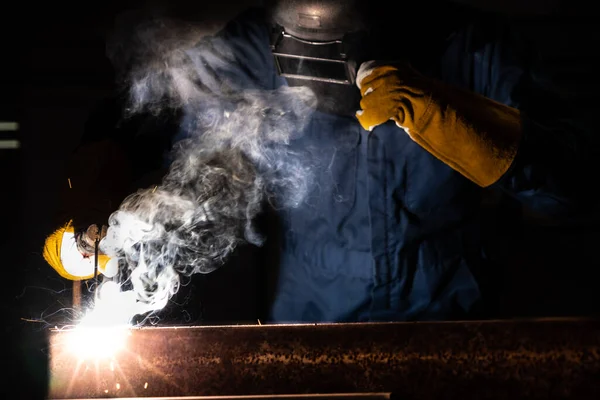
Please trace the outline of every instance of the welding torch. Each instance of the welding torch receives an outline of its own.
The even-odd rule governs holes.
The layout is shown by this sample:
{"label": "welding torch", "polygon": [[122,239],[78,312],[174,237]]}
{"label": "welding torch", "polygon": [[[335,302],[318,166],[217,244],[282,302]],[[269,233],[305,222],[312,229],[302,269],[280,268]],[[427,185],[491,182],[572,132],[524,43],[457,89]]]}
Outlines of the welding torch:
{"label": "welding torch", "polygon": [[92,224],[85,230],[76,235],[76,241],[78,249],[81,253],[90,257],[94,256],[94,270],[93,277],[96,283],[98,283],[99,267],[100,245],[100,240],[106,236],[107,228],[104,224],[100,230],[96,224]]}
{"label": "welding torch", "polygon": [[98,285],[98,263],[99,247],[100,239],[98,236],[95,240],[94,249],[94,279],[96,284],[96,288]]}

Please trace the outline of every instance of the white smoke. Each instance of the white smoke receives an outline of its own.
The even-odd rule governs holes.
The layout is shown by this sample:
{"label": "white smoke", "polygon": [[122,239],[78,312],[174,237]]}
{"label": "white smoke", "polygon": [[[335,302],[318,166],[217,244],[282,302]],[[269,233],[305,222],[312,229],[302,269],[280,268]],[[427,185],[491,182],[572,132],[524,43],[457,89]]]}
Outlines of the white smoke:
{"label": "white smoke", "polygon": [[162,309],[179,288],[180,277],[198,273],[208,273],[223,265],[236,246],[243,242],[261,245],[264,239],[254,226],[255,219],[266,204],[282,207],[295,207],[301,204],[309,189],[312,171],[303,154],[292,151],[288,143],[302,132],[316,106],[316,98],[309,89],[284,87],[274,90],[242,89],[236,83],[206,68],[202,60],[211,59],[224,65],[235,62],[234,54],[224,41],[213,37],[205,45],[190,46],[193,31],[187,25],[183,31],[161,21],[153,21],[137,31],[134,42],[135,53],[127,63],[130,67],[127,77],[131,96],[130,113],[149,111],[158,115],[164,110],[185,109],[193,116],[188,122],[189,137],[177,144],[169,171],[160,184],[137,192],[128,197],[110,218],[108,235],[102,242],[102,250],[110,256],[119,258],[121,264],[129,270],[129,278],[138,300],[146,305],[145,309],[156,310]]}

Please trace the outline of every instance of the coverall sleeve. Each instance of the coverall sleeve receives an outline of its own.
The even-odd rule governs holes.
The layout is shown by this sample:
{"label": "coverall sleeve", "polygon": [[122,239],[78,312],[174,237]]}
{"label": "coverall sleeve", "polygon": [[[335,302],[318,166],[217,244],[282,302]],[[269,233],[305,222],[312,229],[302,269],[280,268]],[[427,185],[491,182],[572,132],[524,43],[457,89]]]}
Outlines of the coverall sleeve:
{"label": "coverall sleeve", "polygon": [[164,174],[162,159],[164,152],[168,150],[172,123],[165,118],[142,115],[127,119],[122,117],[122,104],[112,97],[102,102],[91,114],[86,123],[80,143],[67,161],[65,183],[60,191],[60,208],[56,217],[56,225],[72,220],[76,231],[86,228],[91,224],[107,223],[111,213],[116,211],[123,199],[138,188],[158,183]]}
{"label": "coverall sleeve", "polygon": [[93,223],[102,223],[118,206],[120,201],[125,195],[131,179],[131,166],[124,147],[116,138],[114,134],[116,129],[117,119],[115,112],[117,107],[111,98],[100,104],[91,114],[85,125],[84,132],[80,143],[66,163],[66,172],[65,183],[61,188],[59,195],[60,199],[60,208],[57,214],[57,224],[63,224],[72,219],[76,230],[86,227]]}
{"label": "coverall sleeve", "polygon": [[264,18],[264,10],[257,8],[251,8],[227,23],[225,27],[215,35],[205,37],[193,46],[185,50],[188,65],[195,75],[192,77],[200,95],[191,103],[182,105],[183,118],[173,142],[177,142],[188,137],[195,130],[218,123],[219,117],[229,106],[235,107],[236,96],[243,90],[274,90],[283,84],[282,78],[277,74],[269,45],[269,32]]}
{"label": "coverall sleeve", "polygon": [[281,81],[276,72],[269,45],[269,32],[261,9],[250,9],[228,23],[225,28],[215,35],[204,39],[195,46],[187,50],[187,54],[195,69],[198,79],[198,83],[209,95],[221,95],[233,91],[243,89],[256,89],[267,90],[274,89],[280,85]]}

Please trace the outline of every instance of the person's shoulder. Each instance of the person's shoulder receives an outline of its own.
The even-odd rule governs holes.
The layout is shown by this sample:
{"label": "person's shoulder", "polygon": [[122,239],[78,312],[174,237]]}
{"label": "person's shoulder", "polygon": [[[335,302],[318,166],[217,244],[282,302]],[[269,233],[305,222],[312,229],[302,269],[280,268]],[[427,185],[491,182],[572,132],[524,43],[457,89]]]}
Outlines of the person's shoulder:
{"label": "person's shoulder", "polygon": [[260,7],[249,7],[241,12],[235,17],[231,20],[240,23],[266,24],[267,20],[267,16],[265,8]]}
{"label": "person's shoulder", "polygon": [[251,7],[241,12],[227,23],[223,31],[223,35],[252,35],[261,32],[267,32],[268,22],[265,10],[259,7]]}

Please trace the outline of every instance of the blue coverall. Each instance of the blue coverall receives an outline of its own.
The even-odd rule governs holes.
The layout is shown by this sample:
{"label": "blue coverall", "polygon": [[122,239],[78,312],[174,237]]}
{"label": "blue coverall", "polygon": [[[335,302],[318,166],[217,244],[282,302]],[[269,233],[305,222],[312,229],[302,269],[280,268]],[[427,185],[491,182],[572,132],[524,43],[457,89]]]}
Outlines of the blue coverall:
{"label": "blue coverall", "polygon": [[[479,311],[482,295],[478,277],[486,274],[487,262],[480,235],[479,209],[482,189],[428,153],[392,122],[380,126],[369,132],[363,130],[355,118],[316,112],[305,132],[290,144],[293,148],[318,147],[318,157],[326,167],[316,178],[315,191],[309,195],[310,201],[299,207],[279,211],[279,227],[270,235],[277,235],[277,268],[269,317],[272,322],[443,320],[468,317]],[[448,43],[436,67],[426,73],[519,109],[530,118],[524,122],[525,136],[513,167],[495,186],[511,193],[531,209],[556,217],[572,217],[586,206],[582,175],[596,148],[590,129],[571,122],[576,104],[553,89],[532,65],[525,66],[523,56],[507,45],[513,38],[501,35],[483,43],[475,44],[475,27],[469,27],[455,35]],[[259,11],[253,10],[234,20],[219,34],[204,40],[187,52],[198,71],[198,76],[212,78],[202,83],[217,93],[223,82],[239,90],[250,89],[272,90],[288,83],[277,74],[269,46],[268,27]],[[540,126],[533,122],[542,109],[556,107],[553,119],[545,118]],[[584,121],[591,115],[583,108],[578,121]]]}

